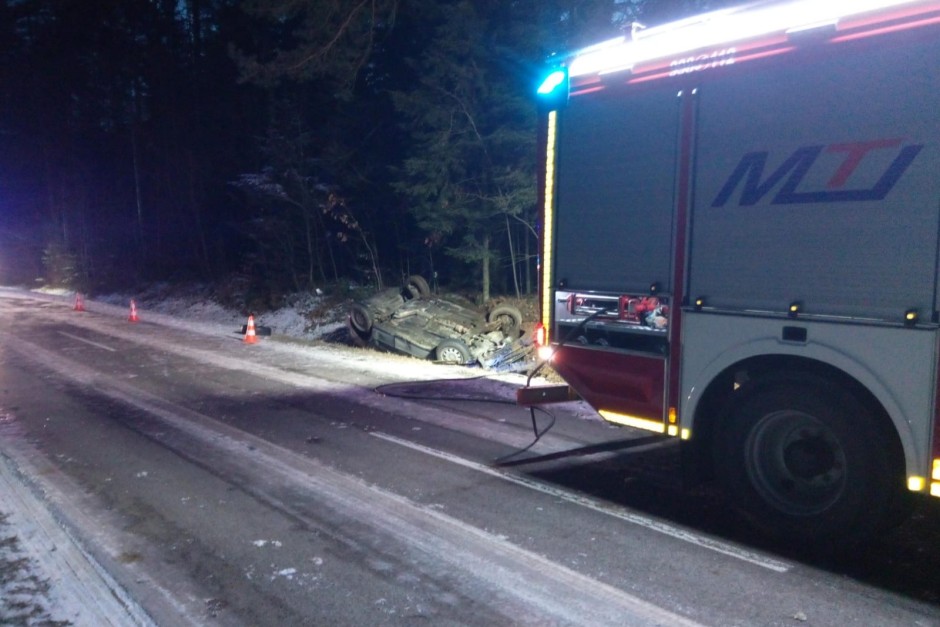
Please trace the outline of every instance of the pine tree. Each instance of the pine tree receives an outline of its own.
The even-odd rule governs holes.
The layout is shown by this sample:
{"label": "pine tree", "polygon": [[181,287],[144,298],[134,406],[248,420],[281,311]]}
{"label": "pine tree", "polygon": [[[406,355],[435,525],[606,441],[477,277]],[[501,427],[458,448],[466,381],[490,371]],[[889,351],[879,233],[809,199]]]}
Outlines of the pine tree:
{"label": "pine tree", "polygon": [[484,300],[490,296],[494,260],[498,260],[498,241],[507,228],[507,217],[520,217],[534,209],[535,118],[529,96],[532,78],[518,61],[520,41],[513,41],[513,27],[520,16],[513,13],[524,3],[474,2],[467,0],[445,0],[413,6],[429,24],[430,36],[420,57],[411,59],[414,81],[413,88],[395,93],[395,103],[410,139],[398,189],[407,197],[419,226],[429,234],[428,245],[440,245],[454,258],[475,265]]}

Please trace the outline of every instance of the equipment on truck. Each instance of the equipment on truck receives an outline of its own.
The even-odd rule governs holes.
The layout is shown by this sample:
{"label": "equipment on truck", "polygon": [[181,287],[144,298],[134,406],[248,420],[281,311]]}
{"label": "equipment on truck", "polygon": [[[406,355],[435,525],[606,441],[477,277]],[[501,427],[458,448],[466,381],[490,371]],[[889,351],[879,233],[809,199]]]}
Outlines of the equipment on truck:
{"label": "equipment on truck", "polygon": [[[550,365],[607,421],[679,438],[697,477],[717,477],[740,510],[761,527],[776,534],[804,540],[849,540],[867,537],[901,520],[911,493],[940,496],[940,296],[940,123],[940,0],[791,0],[753,3],[634,32],[575,53],[555,68],[540,88],[541,319],[537,334],[542,350],[554,350]],[[520,389],[519,402],[533,404],[564,394]]]}

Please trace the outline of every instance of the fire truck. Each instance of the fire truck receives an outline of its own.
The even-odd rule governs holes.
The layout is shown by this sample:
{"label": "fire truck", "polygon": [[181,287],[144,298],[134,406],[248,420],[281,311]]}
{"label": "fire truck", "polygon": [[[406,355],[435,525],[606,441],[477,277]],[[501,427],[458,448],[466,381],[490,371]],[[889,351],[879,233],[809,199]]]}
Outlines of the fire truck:
{"label": "fire truck", "polygon": [[[940,497],[940,121],[940,0],[777,0],[715,11],[657,27],[641,28],[566,56],[539,85],[541,246],[539,346],[568,386],[610,422],[677,438],[689,476],[718,479],[737,508],[761,528],[791,539],[828,542],[868,538],[903,520],[915,493]],[[537,388],[518,393],[523,405],[552,400],[554,394]]]}

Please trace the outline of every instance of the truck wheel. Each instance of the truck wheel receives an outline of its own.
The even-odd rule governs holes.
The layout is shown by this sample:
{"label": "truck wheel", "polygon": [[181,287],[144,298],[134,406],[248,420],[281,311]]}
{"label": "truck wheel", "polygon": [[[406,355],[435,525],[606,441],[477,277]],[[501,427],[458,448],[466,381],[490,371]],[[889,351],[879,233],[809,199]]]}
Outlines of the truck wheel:
{"label": "truck wheel", "polygon": [[487,316],[487,321],[491,323],[495,321],[499,323],[499,328],[505,335],[511,335],[522,326],[522,313],[518,308],[507,305],[502,305],[494,308]]}
{"label": "truck wheel", "polygon": [[428,298],[431,294],[431,290],[427,281],[421,275],[410,275],[406,282],[406,290],[412,299],[421,299]]}
{"label": "truck wheel", "polygon": [[851,542],[865,538],[883,527],[893,508],[903,475],[891,454],[893,448],[876,426],[873,416],[856,398],[839,386],[816,377],[782,376],[753,383],[719,430],[715,448],[716,469],[727,491],[739,509],[762,529],[775,536],[806,542]]}
{"label": "truck wheel", "polygon": [[367,336],[371,331],[373,324],[373,317],[368,307],[360,303],[354,303],[351,308],[349,316],[350,325],[357,331]]}
{"label": "truck wheel", "polygon": [[469,349],[464,342],[454,339],[445,339],[435,348],[435,359],[443,363],[447,364],[462,365],[471,362],[471,355]]}

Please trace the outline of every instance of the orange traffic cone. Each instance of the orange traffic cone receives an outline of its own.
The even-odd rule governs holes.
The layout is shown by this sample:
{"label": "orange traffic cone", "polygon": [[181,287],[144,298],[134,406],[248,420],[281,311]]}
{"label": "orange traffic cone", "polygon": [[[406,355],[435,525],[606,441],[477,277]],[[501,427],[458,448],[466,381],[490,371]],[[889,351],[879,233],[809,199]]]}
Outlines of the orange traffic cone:
{"label": "orange traffic cone", "polygon": [[85,311],[84,300],[82,294],[77,292],[75,295],[74,311],[77,311],[81,312]]}
{"label": "orange traffic cone", "polygon": [[246,331],[244,338],[244,342],[250,344],[254,344],[258,341],[256,333],[253,315],[249,315],[247,324]]}
{"label": "orange traffic cone", "polygon": [[135,323],[139,321],[137,309],[135,301],[132,299],[130,302],[130,312],[128,320],[129,322],[133,322]]}

